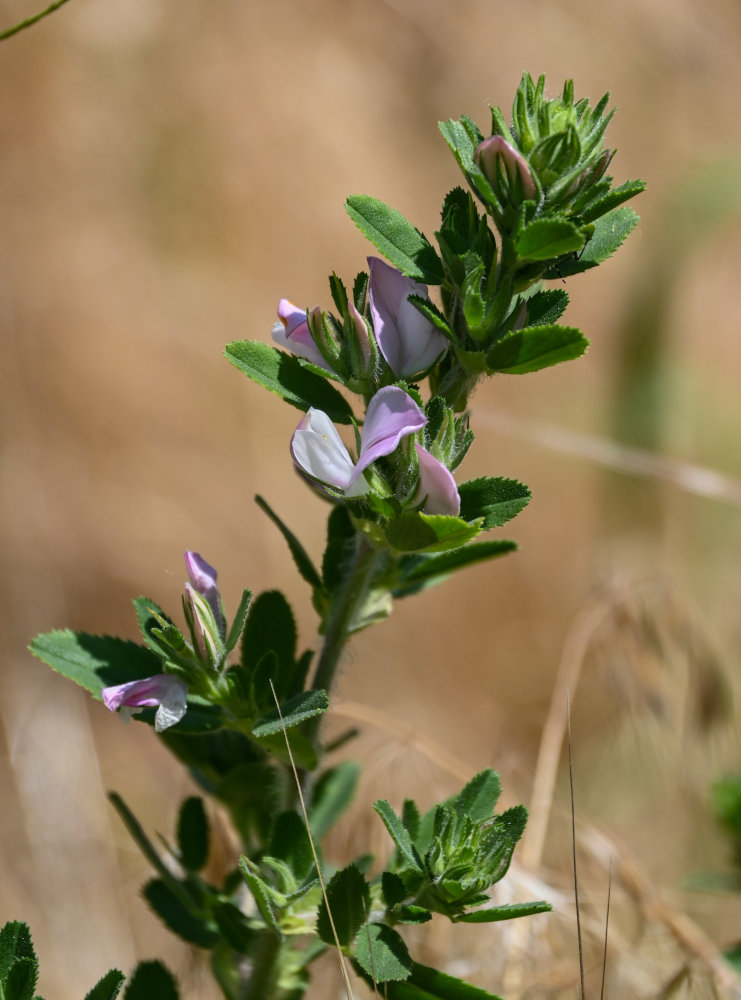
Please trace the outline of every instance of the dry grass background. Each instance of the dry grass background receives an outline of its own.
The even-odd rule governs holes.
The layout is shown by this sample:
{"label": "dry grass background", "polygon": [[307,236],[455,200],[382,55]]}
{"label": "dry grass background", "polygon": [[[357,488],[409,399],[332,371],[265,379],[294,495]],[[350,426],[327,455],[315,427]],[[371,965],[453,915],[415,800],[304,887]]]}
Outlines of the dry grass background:
{"label": "dry grass background", "polygon": [[[324,509],[294,478],[286,449],[296,414],[248,382],[220,356],[224,343],[244,337],[268,338],[278,297],[327,305],[326,275],[333,269],[352,279],[369,249],[342,212],[344,195],[363,191],[384,198],[429,232],[457,169],[434,123],[465,111],[485,124],[488,101],[508,105],[523,69],[546,74],[554,91],[568,74],[594,100],[609,88],[620,110],[611,127],[616,178],[645,177],[641,227],[615,260],[571,285],[570,321],[583,327],[594,345],[584,360],[524,380],[500,378],[481,388],[473,403],[478,442],[463,471],[518,476],[534,488],[533,505],[509,527],[522,551],[397,607],[392,619],[356,640],[340,683],[339,726],[361,715],[366,770],[357,807],[334,839],[335,854],[388,846],[368,807],[374,797],[414,794],[427,804],[485,765],[501,769],[508,800],[530,801],[538,750],[560,663],[572,679],[575,769],[590,976],[597,969],[609,854],[615,857],[609,988],[612,997],[727,993],[712,946],[741,935],[740,900],[684,890],[689,872],[727,868],[727,851],[706,811],[708,783],[723,770],[741,766],[733,690],[738,689],[740,504],[696,495],[648,476],[637,480],[543,443],[542,424],[648,445],[654,451],[741,477],[738,278],[741,257],[738,180],[741,8],[730,0],[620,0],[616,3],[468,0],[179,0],[75,0],[46,22],[0,46],[0,197],[2,628],[0,632],[0,918],[30,921],[42,960],[41,992],[53,1000],[78,999],[109,966],[163,954],[182,978],[185,1000],[212,996],[197,959],[161,930],[136,893],[147,871],[104,799],[105,789],[118,789],[151,829],[167,831],[190,784],[146,730],[122,725],[26,653],[32,634],[63,625],[135,636],[129,598],[141,592],[176,610],[183,579],[182,550],[194,547],[218,567],[226,602],[233,607],[241,587],[287,589],[307,643],[312,642],[312,614],[280,538],[251,502],[259,489],[318,553]],[[573,995],[576,968],[563,766],[542,853],[530,842],[512,885],[518,899],[551,894],[562,916],[534,918],[531,938],[523,928],[435,929],[417,949],[504,996]],[[9,25],[32,12],[26,0],[2,0],[0,18]],[[653,344],[658,350],[648,391],[635,374]],[[337,995],[328,969],[313,996]],[[700,172],[707,181],[704,197],[686,182]]]}

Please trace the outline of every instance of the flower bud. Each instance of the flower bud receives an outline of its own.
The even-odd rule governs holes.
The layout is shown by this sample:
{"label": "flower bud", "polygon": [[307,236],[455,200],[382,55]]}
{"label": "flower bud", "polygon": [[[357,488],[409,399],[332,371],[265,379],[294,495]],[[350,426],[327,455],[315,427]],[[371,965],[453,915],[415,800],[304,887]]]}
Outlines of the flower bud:
{"label": "flower bud", "polygon": [[120,716],[125,723],[143,708],[158,706],[155,718],[155,731],[161,732],[178,722],[185,714],[187,707],[186,698],[188,690],[182,681],[168,674],[159,674],[151,677],[105,688],[101,692],[104,704],[112,712],[119,710]]}
{"label": "flower bud", "polygon": [[531,170],[525,157],[500,135],[494,135],[479,144],[474,154],[474,160],[481,169],[495,193],[501,192],[503,177],[509,185],[508,195],[515,194],[515,198],[507,197],[502,200],[513,200],[518,202],[525,199],[535,199],[537,191]]}
{"label": "flower bud", "polygon": [[279,321],[273,326],[272,333],[273,339],[282,347],[320,367],[331,370],[315,342],[307,322],[306,310],[302,310],[286,299],[281,299],[278,308]]}

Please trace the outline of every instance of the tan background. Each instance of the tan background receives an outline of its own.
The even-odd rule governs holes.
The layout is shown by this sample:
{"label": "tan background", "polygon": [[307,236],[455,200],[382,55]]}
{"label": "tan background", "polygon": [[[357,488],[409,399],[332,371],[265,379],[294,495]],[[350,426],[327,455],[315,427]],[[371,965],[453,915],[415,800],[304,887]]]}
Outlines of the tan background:
{"label": "tan background", "polygon": [[[728,851],[705,812],[708,783],[724,769],[741,766],[730,697],[738,676],[741,516],[737,504],[702,497],[655,480],[608,473],[590,458],[542,446],[542,423],[613,439],[618,435],[664,454],[741,476],[738,277],[741,260],[738,183],[741,8],[730,0],[624,0],[614,3],[459,0],[209,0],[75,0],[45,22],[0,46],[0,230],[2,606],[0,681],[0,918],[30,921],[42,960],[41,992],[51,1000],[79,998],[108,967],[163,953],[181,977],[185,999],[209,996],[196,958],[163,933],[136,894],[147,871],[103,797],[106,788],[118,789],[150,828],[169,833],[177,803],[192,787],[144,728],[123,726],[25,652],[34,633],[61,625],[135,636],[129,599],[142,591],[176,613],[184,574],[182,551],[194,548],[217,566],[227,606],[234,608],[241,586],[286,588],[307,642],[313,642],[311,610],[281,539],[251,502],[261,491],[318,555],[325,508],[295,479],[286,445],[299,414],[247,381],[220,356],[225,342],[246,337],[268,339],[279,297],[328,305],[326,275],[333,269],[351,281],[369,249],[342,211],[345,194],[362,191],[382,197],[430,234],[443,192],[458,182],[457,169],[434,123],[466,111],[486,128],[488,100],[508,107],[523,68],[547,74],[551,94],[573,75],[578,96],[610,92],[620,111],[610,129],[615,179],[646,178],[641,227],[616,260],[570,284],[569,321],[584,328],[593,345],[585,360],[525,379],[503,377],[482,387],[473,401],[477,444],[461,472],[515,476],[532,485],[535,502],[503,535],[517,538],[522,551],[396,608],[393,619],[356,640],[339,686],[343,697],[381,712],[358,745],[368,767],[357,812],[335,850],[388,849],[368,808],[373,797],[448,794],[459,781],[428,741],[441,745],[470,773],[489,764],[503,771],[507,801],[529,800],[537,749],[564,641],[585,638],[590,650],[573,702],[579,820],[611,832],[669,897],[720,943],[740,934],[741,910],[736,900],[681,890],[690,872],[729,869]],[[440,936],[432,942],[477,982],[497,993],[504,932],[496,926],[466,938]],[[562,773],[542,875],[567,893],[569,856]],[[576,974],[568,912],[563,932],[569,943],[530,954],[530,972],[554,988]],[[658,943],[651,953],[661,985],[683,962]],[[0,25],[28,16],[33,5],[2,0]],[[657,351],[649,388],[636,383],[636,369]],[[593,879],[599,907],[604,903],[606,871],[599,865]]]}

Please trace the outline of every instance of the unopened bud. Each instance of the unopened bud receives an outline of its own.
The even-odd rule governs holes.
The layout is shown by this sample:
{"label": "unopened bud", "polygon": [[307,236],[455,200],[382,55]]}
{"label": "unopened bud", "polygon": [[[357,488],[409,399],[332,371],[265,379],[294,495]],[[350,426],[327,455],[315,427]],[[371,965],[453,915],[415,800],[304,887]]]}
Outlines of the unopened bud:
{"label": "unopened bud", "polygon": [[475,161],[496,193],[501,187],[500,174],[504,174],[509,183],[511,190],[517,191],[517,186],[520,186],[525,199],[533,199],[536,195],[536,186],[528,163],[524,156],[500,135],[494,135],[482,142],[477,148],[474,155]]}

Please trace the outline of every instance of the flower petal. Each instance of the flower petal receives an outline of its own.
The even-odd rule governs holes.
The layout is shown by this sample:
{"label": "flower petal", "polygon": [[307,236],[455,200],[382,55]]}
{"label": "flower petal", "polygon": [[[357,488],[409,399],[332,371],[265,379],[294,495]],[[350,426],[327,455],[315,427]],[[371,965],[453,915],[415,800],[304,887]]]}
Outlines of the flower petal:
{"label": "flower petal", "polygon": [[412,376],[430,367],[446,348],[447,344],[446,338],[407,300],[412,293],[427,298],[427,286],[414,281],[378,258],[368,257],[370,275],[369,290],[369,300],[375,335],[381,352],[394,374],[400,377]]}
{"label": "flower petal", "polygon": [[187,708],[187,687],[182,681],[168,674],[160,674],[147,678],[105,688],[101,692],[104,703],[110,711],[125,709],[122,713],[126,722],[134,709],[159,706],[155,718],[155,728],[157,733],[173,725],[183,717]]}
{"label": "flower petal", "polygon": [[300,422],[291,440],[291,453],[296,465],[311,478],[344,491],[349,496],[358,496],[368,491],[369,487],[365,480],[361,480],[353,490],[352,486],[357,478],[355,466],[334,425],[325,412],[311,407]]}
{"label": "flower petal", "polygon": [[427,450],[416,443],[416,449],[419,461],[419,482],[416,495],[418,501],[426,497],[423,509],[425,513],[458,516],[460,512],[461,503],[455,480],[450,470]]}
{"label": "flower petal", "polygon": [[403,437],[415,432],[426,425],[427,419],[419,407],[409,395],[399,387],[389,386],[379,390],[372,398],[368,406],[361,437],[361,447],[359,457],[350,481],[353,482],[357,476],[374,461],[393,452]]}
{"label": "flower petal", "polygon": [[281,346],[286,348],[294,354],[310,361],[314,364],[327,370],[331,370],[312,338],[306,318],[306,310],[302,310],[286,299],[281,299],[278,308],[279,321],[272,328],[273,339]]}
{"label": "flower petal", "polygon": [[518,173],[525,198],[534,198],[536,194],[536,188],[528,162],[521,153],[517,150],[500,135],[494,135],[480,143],[473,157],[496,192],[498,184],[497,171],[500,160],[510,182],[513,182]]}
{"label": "flower petal", "polygon": [[221,600],[217,585],[217,571],[201,557],[198,553],[188,550],[184,554],[188,574],[193,588],[205,598],[210,607],[219,630],[222,634],[224,630],[224,619],[221,606]]}

